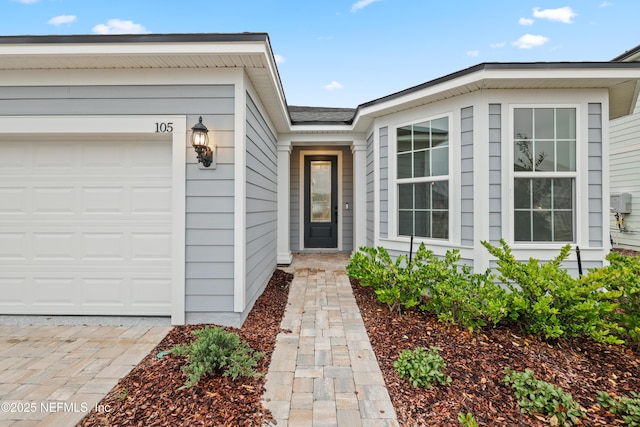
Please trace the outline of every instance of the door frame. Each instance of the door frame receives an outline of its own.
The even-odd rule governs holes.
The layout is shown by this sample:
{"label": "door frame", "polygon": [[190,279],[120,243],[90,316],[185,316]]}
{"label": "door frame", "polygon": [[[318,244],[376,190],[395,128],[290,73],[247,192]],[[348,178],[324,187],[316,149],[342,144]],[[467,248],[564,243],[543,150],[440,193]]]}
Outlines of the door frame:
{"label": "door frame", "polygon": [[[343,164],[342,162],[343,150],[312,150],[300,150],[299,160],[300,170],[299,197],[300,208],[299,211],[299,247],[304,251],[332,251],[330,250],[342,251],[343,245],[343,198],[342,194],[343,190]],[[304,166],[305,162],[305,157],[310,156],[319,156],[317,155],[337,156],[337,197],[338,213],[337,248],[305,248],[304,243],[304,212],[305,208],[304,204],[305,196],[305,170]]]}

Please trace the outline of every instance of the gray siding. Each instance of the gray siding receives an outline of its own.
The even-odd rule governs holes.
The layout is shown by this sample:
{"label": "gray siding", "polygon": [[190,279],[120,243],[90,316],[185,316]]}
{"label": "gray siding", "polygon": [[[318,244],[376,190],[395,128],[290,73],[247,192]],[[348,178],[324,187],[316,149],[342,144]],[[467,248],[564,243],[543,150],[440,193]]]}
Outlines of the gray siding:
{"label": "gray siding", "polygon": [[233,313],[234,241],[234,89],[233,85],[187,85],[151,86],[75,86],[53,87],[0,87],[0,115],[151,115],[187,115],[187,124],[195,124],[201,115],[206,126],[211,129],[218,148],[217,167],[215,173],[199,169],[194,151],[185,140],[187,154],[186,179],[186,322],[191,323],[205,320],[211,322],[216,313]]}
{"label": "gray siding", "polygon": [[590,103],[588,107],[588,186],[589,208],[589,247],[603,247],[603,191],[602,187],[603,181],[602,135],[602,107],[600,103]]}
{"label": "gray siding", "polygon": [[380,219],[380,231],[379,233],[381,238],[388,238],[388,219],[389,215],[388,210],[389,202],[389,171],[388,167],[389,157],[389,142],[388,127],[382,127],[379,131],[379,141],[380,155],[379,162],[380,190],[379,196],[380,202]]}
{"label": "gray siding", "polygon": [[246,281],[246,299],[247,305],[241,319],[243,321],[256,300],[264,289],[275,269],[277,263],[277,140],[252,99],[247,94],[246,129]]}
{"label": "gray siding", "polygon": [[473,115],[473,107],[469,107],[461,109],[461,191],[460,195],[461,199],[461,245],[473,246],[474,242],[474,179],[473,156],[473,132],[474,128]]}
{"label": "gray siding", "polygon": [[489,239],[492,244],[497,244],[503,235],[502,225],[501,196],[502,192],[501,175],[501,159],[502,141],[501,134],[502,130],[501,117],[501,104],[490,104],[489,107]]}
{"label": "gray siding", "polygon": [[366,183],[366,210],[367,208],[366,215],[367,224],[366,233],[366,242],[367,246],[372,247],[374,246],[374,235],[375,231],[374,226],[374,178],[375,176],[374,171],[373,134],[372,134],[367,138],[366,165],[366,176],[367,174]]}
{"label": "gray siding", "polygon": [[[295,146],[292,151],[290,160],[290,249],[293,253],[301,251],[300,242],[300,213],[302,196],[300,190],[302,171],[300,161],[300,151],[311,150],[320,152],[324,150],[329,151],[342,151],[342,200],[337,202],[342,206],[342,251],[353,251],[353,157],[350,147],[320,146]],[[349,210],[345,210],[345,203],[349,203]]]}

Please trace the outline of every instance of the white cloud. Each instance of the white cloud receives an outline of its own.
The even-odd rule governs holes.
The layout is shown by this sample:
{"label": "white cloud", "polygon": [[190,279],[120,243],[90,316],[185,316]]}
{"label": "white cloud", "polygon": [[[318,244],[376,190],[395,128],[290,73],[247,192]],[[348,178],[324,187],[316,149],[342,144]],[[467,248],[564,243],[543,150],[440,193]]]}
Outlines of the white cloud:
{"label": "white cloud", "polygon": [[612,5],[612,3],[608,1],[603,1],[600,5],[600,7],[607,7]]}
{"label": "white cloud", "polygon": [[534,21],[533,19],[525,18],[524,17],[519,19],[519,24],[525,26],[529,26],[533,25]]}
{"label": "white cloud", "polygon": [[93,27],[93,33],[105,35],[110,34],[144,34],[149,32],[144,26],[135,23],[131,21],[127,21],[118,19],[111,19],[105,24],[100,24]]}
{"label": "white cloud", "polygon": [[274,58],[276,62],[277,63],[279,64],[285,62],[285,58],[281,55],[277,54],[274,54]]}
{"label": "white cloud", "polygon": [[343,85],[336,81],[333,81],[327,85],[324,86],[324,89],[330,91],[338,90],[343,88]]}
{"label": "white cloud", "polygon": [[361,9],[375,2],[381,0],[359,0],[359,1],[352,5],[351,12],[354,13]]}
{"label": "white cloud", "polygon": [[512,41],[512,45],[522,49],[529,49],[534,47],[541,46],[548,42],[549,40],[548,38],[541,35],[526,34],[522,36],[517,40],[513,42]]}
{"label": "white cloud", "polygon": [[533,9],[533,16],[536,18],[547,19],[552,21],[556,21],[569,24],[572,23],[572,18],[578,15],[568,6],[560,8],[554,9],[546,9],[542,10],[538,7]]}
{"label": "white cloud", "polygon": [[479,51],[477,50],[474,50],[466,52],[466,55],[473,58],[478,57],[479,53]]}
{"label": "white cloud", "polygon": [[75,22],[77,18],[75,15],[60,15],[50,19],[47,24],[56,25],[69,24]]}
{"label": "white cloud", "polygon": [[506,46],[506,42],[500,42],[498,43],[491,43],[489,46],[492,48],[501,48]]}
{"label": "white cloud", "polygon": [[23,4],[32,4],[36,3],[41,0],[13,0]]}

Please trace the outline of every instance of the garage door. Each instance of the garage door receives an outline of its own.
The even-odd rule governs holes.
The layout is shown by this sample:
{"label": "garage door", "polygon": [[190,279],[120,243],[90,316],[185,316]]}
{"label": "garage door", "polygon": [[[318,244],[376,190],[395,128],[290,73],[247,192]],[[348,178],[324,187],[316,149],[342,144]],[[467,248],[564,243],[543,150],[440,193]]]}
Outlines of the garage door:
{"label": "garage door", "polygon": [[5,136],[0,139],[0,314],[119,315],[171,315],[171,141],[137,136],[91,136],[83,139],[54,137],[29,141]]}

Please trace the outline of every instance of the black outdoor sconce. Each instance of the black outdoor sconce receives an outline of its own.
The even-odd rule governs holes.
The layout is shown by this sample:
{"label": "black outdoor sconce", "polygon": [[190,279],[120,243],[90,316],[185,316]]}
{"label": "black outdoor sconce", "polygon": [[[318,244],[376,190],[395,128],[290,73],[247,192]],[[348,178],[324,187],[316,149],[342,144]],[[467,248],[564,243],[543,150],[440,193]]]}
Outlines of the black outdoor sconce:
{"label": "black outdoor sconce", "polygon": [[209,139],[208,136],[208,129],[202,122],[202,117],[200,117],[199,122],[192,127],[191,143],[197,154],[198,162],[202,164],[202,166],[208,168],[212,165],[215,169],[215,145],[212,149],[208,144]]}

